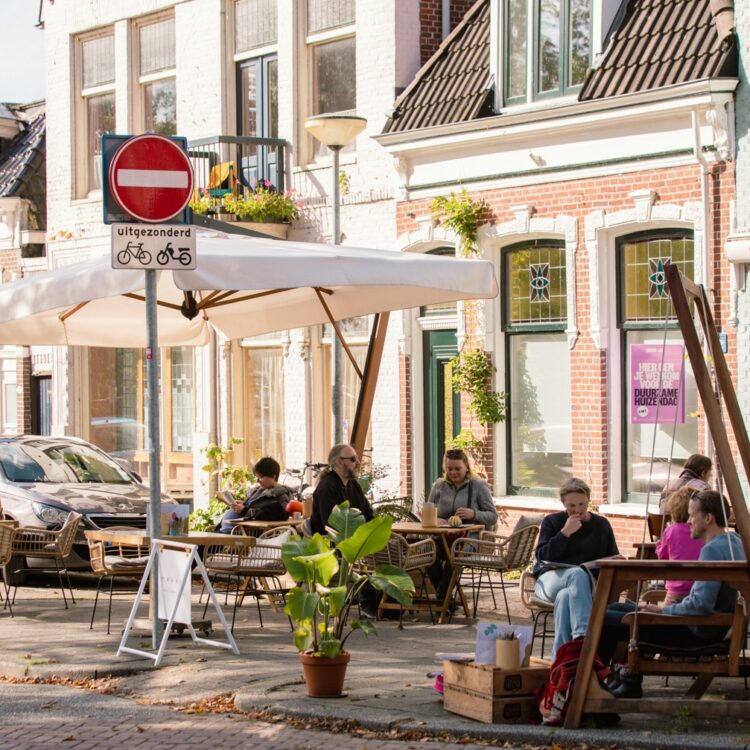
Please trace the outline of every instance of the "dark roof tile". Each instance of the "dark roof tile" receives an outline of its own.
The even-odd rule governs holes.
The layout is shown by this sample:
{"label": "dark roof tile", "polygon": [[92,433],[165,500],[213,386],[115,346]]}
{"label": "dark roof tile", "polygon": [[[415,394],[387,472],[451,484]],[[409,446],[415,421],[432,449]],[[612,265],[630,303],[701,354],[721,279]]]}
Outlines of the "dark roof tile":
{"label": "dark roof tile", "polygon": [[0,153],[0,197],[14,197],[23,186],[25,175],[31,171],[37,160],[43,155],[45,148],[45,117],[43,114],[38,116],[29,124],[11,141],[10,146]]}

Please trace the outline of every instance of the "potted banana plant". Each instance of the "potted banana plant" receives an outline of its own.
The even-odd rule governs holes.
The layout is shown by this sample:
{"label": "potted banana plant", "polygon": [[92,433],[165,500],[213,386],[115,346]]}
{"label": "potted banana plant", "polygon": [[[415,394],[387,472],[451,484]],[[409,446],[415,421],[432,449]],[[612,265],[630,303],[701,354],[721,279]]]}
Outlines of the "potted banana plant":
{"label": "potted banana plant", "polygon": [[350,635],[359,629],[366,636],[377,633],[372,621],[349,619],[351,608],[357,601],[360,593],[367,584],[386,594],[407,607],[415,590],[411,577],[401,568],[386,564],[371,566],[371,557],[386,546],[391,534],[392,518],[380,516],[366,522],[364,516],[346,502],[336,507],[328,520],[329,536],[317,534],[310,538],[293,537],[282,546],[282,557],[287,570],[298,586],[289,593],[285,610],[294,623],[294,643],[299,651],[309,695],[313,697],[333,697],[341,695],[350,654],[344,647]]}

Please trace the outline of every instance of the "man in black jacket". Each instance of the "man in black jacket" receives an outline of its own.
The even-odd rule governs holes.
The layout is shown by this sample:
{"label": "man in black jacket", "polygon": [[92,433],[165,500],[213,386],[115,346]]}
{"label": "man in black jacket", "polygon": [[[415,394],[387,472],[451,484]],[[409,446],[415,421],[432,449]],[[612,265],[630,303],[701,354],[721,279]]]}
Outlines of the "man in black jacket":
{"label": "man in black jacket", "polygon": [[542,523],[536,551],[536,563],[532,574],[536,577],[535,595],[554,603],[555,633],[553,657],[563,643],[585,635],[592,606],[592,577],[583,565],[598,559],[620,555],[609,520],[588,511],[591,489],[582,479],[570,478],[564,482],[559,492],[565,510],[546,516]]}
{"label": "man in black jacket", "polygon": [[313,494],[313,506],[311,518],[311,529],[313,533],[325,534],[328,519],[334,507],[348,500],[351,507],[360,510],[368,521],[373,518],[373,511],[359,484],[358,479],[360,463],[355,450],[349,444],[337,444],[330,450],[328,457],[328,468],[324,470]]}

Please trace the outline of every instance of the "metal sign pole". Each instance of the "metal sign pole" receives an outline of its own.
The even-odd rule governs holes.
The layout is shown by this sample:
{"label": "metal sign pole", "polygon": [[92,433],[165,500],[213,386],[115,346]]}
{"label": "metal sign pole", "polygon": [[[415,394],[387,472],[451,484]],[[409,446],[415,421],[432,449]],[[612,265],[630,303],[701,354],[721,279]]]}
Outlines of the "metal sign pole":
{"label": "metal sign pole", "polygon": [[[159,357],[157,327],[156,271],[148,268],[145,272],[145,297],[147,324],[147,347],[146,351],[148,390],[149,395],[148,404],[150,513],[150,534],[152,543],[161,537],[161,502],[160,479],[160,429],[158,383],[158,373]],[[162,638],[158,602],[158,558],[155,557],[151,573],[152,644],[154,649],[158,648]]]}

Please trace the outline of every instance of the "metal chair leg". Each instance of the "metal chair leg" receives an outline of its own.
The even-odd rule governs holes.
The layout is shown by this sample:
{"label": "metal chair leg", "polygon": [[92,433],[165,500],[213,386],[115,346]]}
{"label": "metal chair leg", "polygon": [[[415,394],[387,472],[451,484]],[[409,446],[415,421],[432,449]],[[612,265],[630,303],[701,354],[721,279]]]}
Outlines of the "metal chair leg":
{"label": "metal chair leg", "polygon": [[54,558],[55,568],[56,568],[61,591],[63,598],[66,610],[68,609],[67,596],[66,598],[65,587],[63,581],[62,574],[57,557]]}
{"label": "metal chair leg", "polygon": [[114,576],[110,576],[110,583],[109,600],[108,609],[107,630],[107,634],[110,635],[112,605],[113,593]]}
{"label": "metal chair leg", "polygon": [[[512,625],[508,602],[507,598],[506,587],[503,576],[503,572],[499,570],[500,574],[500,581],[507,615],[508,623]],[[493,595],[493,601],[494,599],[494,593]]]}
{"label": "metal chair leg", "polygon": [[99,576],[97,584],[97,587],[95,595],[95,601],[93,607],[91,619],[90,624],[90,630],[92,630],[95,618],[95,615],[98,603],[98,599],[100,590],[100,586],[103,578],[103,576]]}

